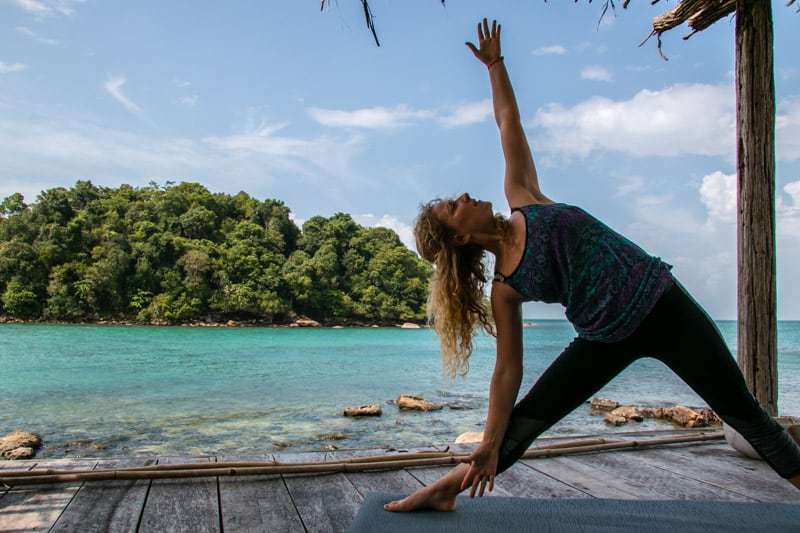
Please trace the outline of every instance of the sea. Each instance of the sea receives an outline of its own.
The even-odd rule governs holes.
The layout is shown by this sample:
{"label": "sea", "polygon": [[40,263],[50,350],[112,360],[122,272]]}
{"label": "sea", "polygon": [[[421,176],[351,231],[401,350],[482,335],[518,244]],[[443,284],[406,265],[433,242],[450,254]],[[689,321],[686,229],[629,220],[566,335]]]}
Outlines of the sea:
{"label": "sea", "polygon": [[[221,328],[90,325],[1,324],[0,329],[0,436],[17,429],[39,433],[45,442],[37,457],[105,457],[138,455],[239,454],[356,448],[405,448],[419,446],[446,446],[466,431],[482,431],[487,412],[489,383],[495,360],[495,339],[480,333],[467,376],[450,382],[443,376],[436,335],[431,329],[234,327]],[[643,406],[675,405],[704,406],[705,402],[659,361],[647,358],[635,362],[597,394],[602,397]],[[520,399],[576,334],[565,320],[526,320],[523,331],[524,371]],[[778,322],[779,407],[781,414],[800,415],[800,321]],[[587,402],[545,433],[558,436],[672,427],[664,421],[648,420],[613,428],[592,412]],[[399,411],[394,402],[400,394],[416,395],[445,406],[440,411]],[[341,414],[347,406],[380,403],[383,413],[380,417],[350,418]],[[716,322],[734,354],[736,347],[736,321]]]}

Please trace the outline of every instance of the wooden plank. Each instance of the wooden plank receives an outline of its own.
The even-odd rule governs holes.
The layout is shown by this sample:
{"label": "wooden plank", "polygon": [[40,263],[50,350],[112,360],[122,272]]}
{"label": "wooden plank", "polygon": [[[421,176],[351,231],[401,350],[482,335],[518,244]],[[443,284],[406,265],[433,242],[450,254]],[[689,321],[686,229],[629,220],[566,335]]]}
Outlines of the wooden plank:
{"label": "wooden plank", "polygon": [[[345,477],[351,482],[362,497],[369,493],[378,492],[404,494],[410,494],[424,485],[405,470],[398,469],[363,472],[351,472],[345,473]],[[383,455],[383,450],[377,449],[369,449],[365,450],[342,450],[328,453],[327,460],[332,461],[349,458],[358,457]]]}
{"label": "wooden plank", "polygon": [[[112,532],[135,531],[143,509],[150,480],[116,480],[114,481],[94,481],[84,483],[54,525],[51,531]],[[103,469],[126,468],[155,464],[156,458],[141,457],[137,458],[100,460],[94,469]]]}
{"label": "wooden plank", "polygon": [[715,459],[713,455],[699,457],[691,452],[698,447],[694,447],[686,450],[674,449],[655,449],[641,450],[635,453],[641,454],[653,464],[680,475],[715,485],[721,488],[764,502],[780,502],[797,503],[797,489],[775,474],[772,480],[765,479],[743,468],[733,458]]}
{"label": "wooden plank", "polygon": [[584,459],[591,456],[587,455],[581,459],[574,457],[560,457],[524,460],[520,462],[533,469],[547,475],[591,496],[601,498],[632,499],[668,499],[663,494],[653,491],[643,484],[610,476],[604,471],[597,468]]}
{"label": "wooden plank", "polygon": [[692,448],[683,452],[690,457],[716,467],[732,467],[740,469],[749,479],[748,485],[752,487],[757,486],[765,497],[775,498],[768,501],[784,501],[797,504],[798,498],[797,489],[771,469],[767,463],[761,460],[752,459],[741,455],[726,444],[721,443],[700,447]]}
{"label": "wooden plank", "polygon": [[593,466],[606,472],[609,476],[643,485],[672,499],[681,500],[754,501],[756,500],[734,492],[666,470],[650,463],[644,455],[637,450],[599,453],[579,457],[583,460],[590,461]]}
{"label": "wooden plank", "polygon": [[[157,532],[216,532],[221,530],[218,500],[218,487],[217,478],[203,478],[173,479],[157,479],[152,481],[142,516],[139,530]],[[158,464],[169,464],[207,462],[213,458],[205,457],[158,457]]]}
{"label": "wooden plank", "polygon": [[[0,475],[2,475],[2,471],[11,472],[29,470],[35,467],[37,462],[33,460],[21,460],[19,461],[8,461],[0,462]],[[9,489],[4,485],[0,485],[0,498],[1,500]]]}
{"label": "wooden plank", "polygon": [[[46,531],[54,524],[81,486],[82,482],[44,485],[29,485],[11,489],[0,500],[0,531]],[[96,465],[96,460],[59,459],[38,462],[32,470],[37,470],[49,468],[58,468],[64,470],[91,469]]]}
{"label": "wooden plank", "polygon": [[[363,499],[352,483],[340,472],[330,474],[295,474],[282,476],[305,528],[312,532],[330,532],[345,531],[350,525]],[[280,453],[273,454],[277,461],[284,462],[321,462],[325,460],[325,452],[305,452],[292,454]]]}
{"label": "wooden plank", "polygon": [[532,468],[526,464],[519,461],[495,478],[495,492],[500,486],[513,496],[542,499],[574,499],[589,498],[593,496],[588,493]]}
{"label": "wooden plank", "polygon": [[[249,532],[269,531],[274,532],[291,532],[303,530],[303,525],[282,478],[278,473],[274,475],[244,476],[220,476],[219,483],[221,513],[224,531]],[[274,459],[271,454],[254,456],[230,456],[218,457],[218,462],[245,461],[270,461]]]}

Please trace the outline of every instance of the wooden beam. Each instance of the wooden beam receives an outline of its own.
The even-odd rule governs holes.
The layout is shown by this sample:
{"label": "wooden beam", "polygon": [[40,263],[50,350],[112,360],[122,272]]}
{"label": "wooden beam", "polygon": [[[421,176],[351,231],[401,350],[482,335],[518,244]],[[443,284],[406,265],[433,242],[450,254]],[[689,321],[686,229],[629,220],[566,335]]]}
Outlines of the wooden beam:
{"label": "wooden beam", "polygon": [[765,410],[774,416],[778,411],[776,300],[774,115],[775,117],[775,99],[773,65],[773,37],[771,4],[769,0],[737,0],[736,33],[737,160],[738,336],[738,350],[737,359],[751,391]]}

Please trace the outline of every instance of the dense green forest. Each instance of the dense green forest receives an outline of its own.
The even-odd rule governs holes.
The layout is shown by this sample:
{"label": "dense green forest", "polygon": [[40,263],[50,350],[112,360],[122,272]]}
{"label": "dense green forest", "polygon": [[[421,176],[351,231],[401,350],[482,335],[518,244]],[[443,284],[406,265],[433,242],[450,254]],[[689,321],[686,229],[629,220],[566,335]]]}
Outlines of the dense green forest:
{"label": "dense green forest", "polygon": [[309,218],[300,229],[289,217],[290,209],[279,200],[257,200],[243,191],[235,195],[212,193],[199,183],[151,183],[146,187],[100,187],[79,179],[72,188],[57,187],[42,192],[30,206],[18,192],[0,202],[0,315],[47,320],[89,321],[103,319],[129,319],[151,324],[234,319],[283,324],[303,315],[326,323],[388,323],[423,320],[430,266],[402,244],[394,230],[359,226],[348,214]]}

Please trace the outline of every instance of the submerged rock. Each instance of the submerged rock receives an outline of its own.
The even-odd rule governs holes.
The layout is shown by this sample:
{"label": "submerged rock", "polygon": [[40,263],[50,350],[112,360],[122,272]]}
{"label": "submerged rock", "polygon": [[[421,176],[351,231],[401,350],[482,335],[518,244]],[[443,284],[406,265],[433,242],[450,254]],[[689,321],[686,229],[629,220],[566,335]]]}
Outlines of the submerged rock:
{"label": "submerged rock", "polygon": [[11,460],[20,459],[28,459],[34,457],[36,450],[41,447],[42,443],[41,437],[35,433],[20,431],[14,431],[0,438],[0,457]]}
{"label": "submerged rock", "polygon": [[627,423],[628,419],[622,416],[616,415],[611,414],[613,413],[607,413],[604,418],[604,421],[610,425],[619,426]]}
{"label": "submerged rock", "polygon": [[35,457],[35,452],[33,448],[29,447],[18,447],[4,453],[4,457],[8,460],[18,460],[31,459]]}
{"label": "submerged rock", "polygon": [[356,407],[348,407],[344,409],[343,415],[352,417],[367,416],[382,416],[382,410],[379,404],[369,404]]}
{"label": "submerged rock", "polygon": [[614,425],[621,425],[626,423],[630,420],[641,421],[645,418],[652,418],[666,420],[682,427],[693,428],[720,425],[721,421],[717,414],[708,408],[692,408],[679,405],[664,407],[653,407],[619,406],[618,402],[600,398],[594,398],[591,403],[593,414],[601,414],[597,411],[609,410],[608,406],[617,405],[605,414],[605,422]]}
{"label": "submerged rock", "polygon": [[420,397],[408,395],[403,395],[401,394],[396,401],[398,408],[405,410],[413,410],[426,411],[438,410],[443,408],[443,404],[435,404]]}
{"label": "submerged rock", "polygon": [[467,443],[477,443],[482,442],[483,438],[483,432],[464,432],[457,437],[455,441],[456,444]]}
{"label": "submerged rock", "polygon": [[611,411],[619,407],[619,403],[615,401],[602,398],[596,397],[591,399],[591,408],[595,410],[602,411]]}

